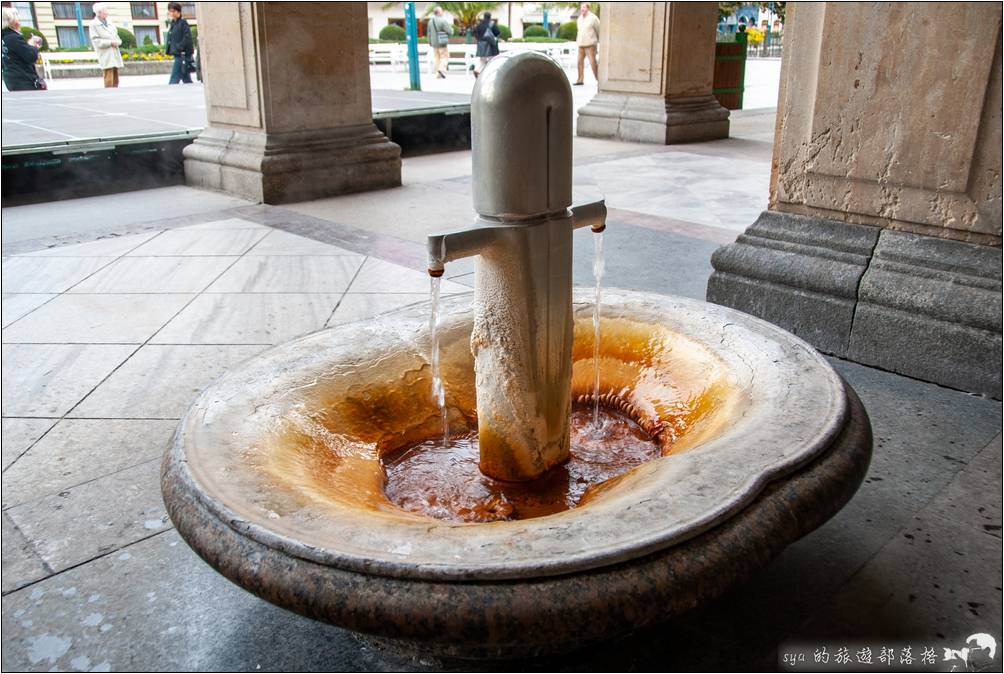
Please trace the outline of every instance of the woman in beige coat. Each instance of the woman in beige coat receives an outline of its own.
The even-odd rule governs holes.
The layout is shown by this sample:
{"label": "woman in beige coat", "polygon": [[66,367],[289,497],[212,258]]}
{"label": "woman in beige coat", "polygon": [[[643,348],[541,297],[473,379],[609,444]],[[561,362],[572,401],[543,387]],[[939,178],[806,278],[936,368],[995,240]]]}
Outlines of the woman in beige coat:
{"label": "woman in beige coat", "polygon": [[94,3],[93,8],[95,18],[89,23],[89,31],[91,43],[97,54],[100,68],[103,72],[105,87],[118,87],[119,81],[119,69],[123,67],[123,61],[119,49],[121,42],[115,25],[108,20],[108,10],[104,3]]}

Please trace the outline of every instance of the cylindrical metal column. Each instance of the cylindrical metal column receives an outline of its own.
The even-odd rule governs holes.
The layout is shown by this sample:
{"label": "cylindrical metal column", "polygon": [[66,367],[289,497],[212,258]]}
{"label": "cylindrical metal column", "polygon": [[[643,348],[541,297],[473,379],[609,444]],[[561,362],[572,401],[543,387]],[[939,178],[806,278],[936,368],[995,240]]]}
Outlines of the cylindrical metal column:
{"label": "cylindrical metal column", "polygon": [[571,303],[572,221],[570,210],[572,192],[572,96],[566,75],[553,60],[533,52],[494,59],[480,76],[472,96],[473,203],[484,224],[493,226],[492,243],[481,250],[476,269],[475,322],[471,345],[475,360],[481,471],[490,476],[511,481],[529,481],[568,459],[572,331]]}

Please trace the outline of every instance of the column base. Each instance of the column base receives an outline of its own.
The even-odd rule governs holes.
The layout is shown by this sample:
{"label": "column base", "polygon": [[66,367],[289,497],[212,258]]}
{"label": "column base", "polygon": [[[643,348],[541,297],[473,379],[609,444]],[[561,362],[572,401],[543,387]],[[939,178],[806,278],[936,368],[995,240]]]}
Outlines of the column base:
{"label": "column base", "polygon": [[280,204],[401,185],[400,147],[391,142],[371,124],[333,129],[280,133],[212,127],[207,128],[184,151],[186,184],[216,190],[256,202]]}
{"label": "column base", "polygon": [[700,96],[668,100],[661,96],[656,96],[600,92],[585,106],[579,110],[577,121],[577,136],[606,138],[632,142],[671,144],[727,138],[729,131],[729,111],[718,103],[713,95]]}
{"label": "column base", "polygon": [[931,382],[1000,399],[1002,394],[1002,287],[999,249],[863,225],[767,211],[734,242],[717,250],[712,257],[714,271],[708,282],[707,300],[753,314],[793,332],[826,353]]}

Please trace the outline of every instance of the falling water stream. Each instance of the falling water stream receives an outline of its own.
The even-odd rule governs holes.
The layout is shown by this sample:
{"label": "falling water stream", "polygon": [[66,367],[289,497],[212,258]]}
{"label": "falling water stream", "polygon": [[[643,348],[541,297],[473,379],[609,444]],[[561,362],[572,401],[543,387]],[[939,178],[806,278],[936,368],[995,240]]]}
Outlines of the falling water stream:
{"label": "falling water stream", "polygon": [[440,368],[440,359],[439,330],[441,278],[433,276],[430,287],[431,301],[430,332],[431,340],[432,397],[440,411],[442,423],[442,445],[445,449],[449,444],[449,428],[447,418],[447,410],[445,404],[445,395]]}
{"label": "falling water stream", "polygon": [[595,290],[593,311],[594,347],[593,411],[593,428],[599,431],[600,425],[600,329],[601,307],[601,285],[605,268],[603,250],[603,232],[597,232],[593,234],[594,246],[594,255],[593,270],[595,282]]}

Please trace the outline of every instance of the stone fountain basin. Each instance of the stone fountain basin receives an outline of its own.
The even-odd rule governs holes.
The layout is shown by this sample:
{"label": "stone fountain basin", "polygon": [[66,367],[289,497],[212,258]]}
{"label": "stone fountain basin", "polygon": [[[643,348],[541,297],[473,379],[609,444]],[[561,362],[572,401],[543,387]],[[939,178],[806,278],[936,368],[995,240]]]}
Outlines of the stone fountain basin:
{"label": "stone fountain basin", "polygon": [[[170,516],[189,545],[224,576],[271,602],[316,619],[434,653],[459,657],[508,657],[560,652],[661,621],[721,594],[838,511],[862,481],[872,449],[868,418],[853,392],[810,345],[768,323],[724,307],[676,297],[612,290],[604,291],[602,354],[605,390],[616,392],[642,423],[663,422],[663,456],[608,482],[575,509],[534,519],[479,524],[439,521],[399,510],[383,496],[380,455],[438,433],[439,416],[430,399],[428,303],[307,336],[269,350],[220,378],[199,397],[182,421],[163,463],[162,488]],[[443,370],[451,427],[462,430],[476,422],[470,337],[473,317],[469,294],[444,299],[441,337]],[[585,393],[592,380],[591,291],[575,291],[576,338],[573,395]]]}

